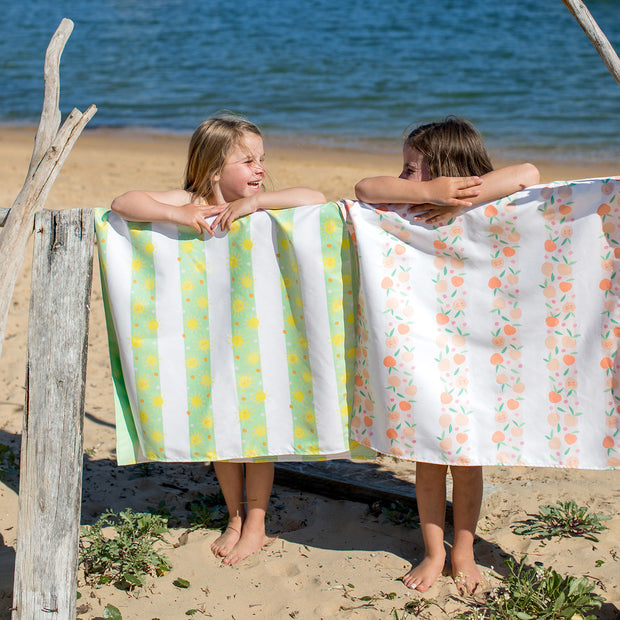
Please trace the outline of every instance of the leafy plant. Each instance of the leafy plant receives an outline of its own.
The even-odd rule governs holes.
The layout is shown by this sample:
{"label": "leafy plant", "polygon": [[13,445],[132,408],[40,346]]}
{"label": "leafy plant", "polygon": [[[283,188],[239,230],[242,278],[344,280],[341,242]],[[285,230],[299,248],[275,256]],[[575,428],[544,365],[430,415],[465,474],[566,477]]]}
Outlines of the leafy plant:
{"label": "leafy plant", "polygon": [[[164,534],[168,531],[166,519],[149,513],[135,513],[129,508],[117,514],[110,510],[104,512],[94,525],[83,527],[80,542],[80,561],[83,565],[86,579],[90,582],[113,583],[124,590],[144,585],[146,574],[164,575],[171,567],[166,557],[154,548],[154,543],[164,540]],[[102,530],[109,527],[113,528],[115,535],[111,537],[106,536]]]}
{"label": "leafy plant", "polygon": [[418,618],[424,611],[431,607],[436,606],[445,614],[445,610],[433,599],[422,598],[409,601],[405,604],[402,615],[398,615],[398,610],[393,610],[392,620],[406,620],[409,618]]}
{"label": "leafy plant", "polygon": [[208,529],[220,529],[226,525],[228,518],[228,513],[223,495],[220,490],[218,492],[208,495],[197,494],[197,498],[187,503],[186,507],[190,514],[190,524],[193,529],[203,528]]}
{"label": "leafy plant", "polygon": [[563,577],[554,570],[538,564],[534,567],[527,567],[525,555],[518,564],[510,557],[505,561],[510,573],[501,582],[499,587],[487,594],[482,602],[474,601],[472,610],[458,615],[456,620],[556,620],[580,617],[584,620],[591,620],[597,617],[589,612],[600,608],[605,599],[592,593],[596,585],[586,578],[578,578],[570,576]]}
{"label": "leafy plant", "polygon": [[0,478],[7,474],[12,474],[19,471],[19,464],[18,459],[9,445],[0,443]]}
{"label": "leafy plant", "polygon": [[377,501],[371,508],[371,512],[376,515],[383,515],[387,521],[399,525],[416,529],[420,527],[420,520],[416,509],[406,505],[399,501],[395,501],[386,506]]}
{"label": "leafy plant", "polygon": [[532,518],[513,528],[514,534],[527,535],[539,539],[543,538],[581,536],[592,541],[599,541],[595,534],[608,528],[600,522],[611,518],[601,514],[588,514],[588,507],[578,507],[574,501],[558,502],[554,505],[539,505],[539,515],[530,515]]}
{"label": "leafy plant", "polygon": [[191,583],[187,580],[180,577],[173,581],[173,585],[178,588],[185,589],[189,588]]}
{"label": "leafy plant", "polygon": [[122,620],[122,616],[118,608],[108,603],[104,610],[104,618],[112,620]]}
{"label": "leafy plant", "polygon": [[178,521],[177,517],[173,513],[176,507],[169,508],[163,498],[158,504],[157,508],[149,508],[148,511],[151,514],[156,515],[165,519],[168,525],[172,525],[173,523]]}

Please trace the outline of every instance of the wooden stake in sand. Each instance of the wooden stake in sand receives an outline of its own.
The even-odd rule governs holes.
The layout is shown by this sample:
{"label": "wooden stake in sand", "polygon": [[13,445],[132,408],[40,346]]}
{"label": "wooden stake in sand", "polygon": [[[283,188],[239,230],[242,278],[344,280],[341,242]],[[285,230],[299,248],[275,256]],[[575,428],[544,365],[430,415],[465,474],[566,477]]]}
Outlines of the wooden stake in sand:
{"label": "wooden stake in sand", "polygon": [[59,71],[60,57],[73,28],[73,22],[68,19],[63,19],[51,40],[47,49],[44,68],[45,92],[42,112],[29,169],[22,189],[16,199],[0,232],[0,355],[1,356],[7,318],[15,284],[25,257],[28,240],[33,229],[34,215],[43,208],[45,201],[54,182],[72,148],[83,129],[96,112],[96,107],[92,105],[83,113],[76,109],[73,110],[59,129],[61,115],[58,107],[59,95]]}
{"label": "wooden stake in sand", "polygon": [[76,599],[83,457],[83,430],[89,309],[93,265],[94,215],[90,208],[57,211],[44,210],[35,217],[36,225],[30,308],[26,378],[27,395],[22,434],[16,558],[12,620],[74,619],[76,615]]}
{"label": "wooden stake in sand", "polygon": [[16,563],[13,597],[13,620],[72,619],[76,617],[76,598],[82,474],[83,428],[87,342],[94,241],[93,212],[85,209],[40,212],[59,171],[84,127],[97,110],[91,105],[84,114],[75,108],[60,128],[59,91],[59,64],[62,51],[73,28],[73,22],[64,18],[48,46],[45,62],[45,94],[43,108],[32,156],[24,185],[11,209],[0,209],[0,355],[13,288],[24,260],[28,240],[36,224],[29,325],[26,377],[26,402],[22,435]]}
{"label": "wooden stake in sand", "polygon": [[588,37],[601,57],[606,66],[620,85],[620,60],[613,47],[597,23],[592,16],[584,2],[580,0],[562,0],[565,5],[573,15]]}

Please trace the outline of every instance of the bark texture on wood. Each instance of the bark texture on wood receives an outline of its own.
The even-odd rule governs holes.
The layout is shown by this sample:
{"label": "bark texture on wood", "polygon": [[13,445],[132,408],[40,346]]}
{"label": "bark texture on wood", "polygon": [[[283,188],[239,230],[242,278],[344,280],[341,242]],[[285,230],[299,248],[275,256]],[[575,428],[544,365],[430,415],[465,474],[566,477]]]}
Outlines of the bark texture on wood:
{"label": "bark texture on wood", "polygon": [[33,220],[35,213],[44,207],[47,196],[63,164],[84,127],[96,112],[96,106],[90,106],[83,114],[77,109],[73,110],[58,131],[60,113],[58,109],[59,85],[59,66],[60,56],[73,27],[71,20],[64,19],[50,42],[45,63],[45,99],[32,158],[25,183],[9,212],[0,234],[0,300],[0,357],[1,355],[8,314],[15,284],[24,259],[28,241],[33,228]]}
{"label": "bark texture on wood", "polygon": [[64,18],[50,41],[46,53],[44,68],[44,77],[45,85],[44,100],[39,127],[35,139],[35,143],[26,179],[30,179],[56,135],[60,124],[61,114],[59,107],[59,95],[60,91],[59,72],[60,59],[66,43],[73,29],[74,24],[71,20]]}
{"label": "bark texture on wood", "polygon": [[26,379],[26,397],[21,450],[16,563],[13,599],[13,620],[75,619],[82,473],[83,427],[88,329],[93,261],[94,223],[92,210],[75,209],[62,211],[45,211],[37,215],[30,309]]}
{"label": "bark texture on wood", "polygon": [[562,0],[565,5],[577,21],[596,49],[605,64],[618,83],[620,84],[620,60],[613,47],[591,14],[583,1],[579,0]]}

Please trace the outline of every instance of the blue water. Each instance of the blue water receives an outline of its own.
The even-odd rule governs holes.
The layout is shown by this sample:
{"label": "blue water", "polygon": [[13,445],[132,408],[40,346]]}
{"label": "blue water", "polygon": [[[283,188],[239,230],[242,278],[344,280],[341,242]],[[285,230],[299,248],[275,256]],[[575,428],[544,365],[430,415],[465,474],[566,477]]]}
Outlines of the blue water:
{"label": "blue water", "polygon": [[[297,0],[216,2],[207,0],[0,0],[3,17],[0,27],[0,124],[38,123],[43,95],[43,59],[50,38],[64,16],[76,23],[61,60],[61,111],[97,104],[98,112],[88,127],[128,127],[187,133],[206,117],[221,109],[236,111],[258,123],[269,135],[301,135],[306,139],[376,148],[397,144],[406,126],[455,114],[469,118],[479,127],[491,149],[531,158],[538,156],[572,160],[620,160],[620,87],[561,0],[384,0]],[[620,2],[616,0],[587,0],[587,6],[616,49],[620,51]]]}

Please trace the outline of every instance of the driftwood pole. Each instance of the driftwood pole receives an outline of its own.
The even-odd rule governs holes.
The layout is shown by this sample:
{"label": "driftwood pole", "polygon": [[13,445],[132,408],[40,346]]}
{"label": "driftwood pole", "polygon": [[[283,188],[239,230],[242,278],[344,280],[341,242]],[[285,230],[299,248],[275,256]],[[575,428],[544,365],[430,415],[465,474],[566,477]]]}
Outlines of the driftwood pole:
{"label": "driftwood pole", "polygon": [[8,314],[15,284],[25,256],[28,240],[33,228],[34,216],[44,205],[48,194],[61,168],[84,127],[96,112],[96,106],[91,106],[83,113],[74,108],[59,130],[60,112],[58,108],[59,94],[59,66],[61,54],[73,28],[73,21],[64,18],[51,40],[46,53],[44,73],[45,81],[45,94],[43,108],[32,157],[24,185],[11,208],[3,228],[0,232],[0,331],[0,357],[1,355]]}
{"label": "driftwood pole", "polygon": [[29,323],[26,381],[27,398],[23,422],[18,507],[17,547],[13,596],[13,620],[74,619],[76,615],[76,599],[82,476],[84,400],[85,396],[88,327],[93,263],[94,217],[91,209],[75,209],[58,211],[45,210],[35,217],[36,224]]}
{"label": "driftwood pole", "polygon": [[613,47],[597,23],[592,16],[584,2],[580,0],[562,0],[565,5],[577,21],[596,49],[605,64],[618,83],[620,84],[620,60]]}

